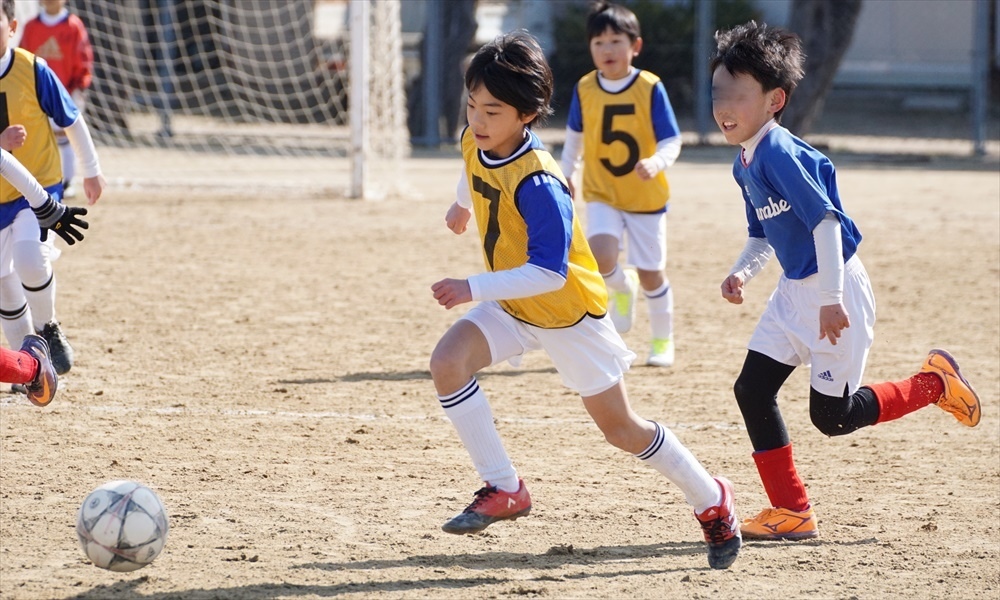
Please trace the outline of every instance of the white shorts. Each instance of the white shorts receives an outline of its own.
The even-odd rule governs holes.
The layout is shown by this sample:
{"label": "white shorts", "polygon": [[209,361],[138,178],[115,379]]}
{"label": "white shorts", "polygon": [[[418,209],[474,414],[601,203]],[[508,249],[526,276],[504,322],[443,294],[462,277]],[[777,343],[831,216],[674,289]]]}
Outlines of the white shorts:
{"label": "white shorts", "polygon": [[654,213],[632,213],[616,209],[602,202],[593,201],[586,203],[586,226],[588,239],[598,235],[609,235],[619,240],[619,251],[625,249],[625,233],[628,237],[626,262],[642,270],[651,271],[661,271],[665,268],[667,259],[666,212]]}
{"label": "white shorts", "polygon": [[15,243],[23,241],[35,241],[42,247],[42,253],[48,256],[48,260],[53,261],[62,253],[54,245],[54,238],[58,235],[49,230],[46,242],[40,242],[40,230],[37,219],[31,209],[25,209],[18,212],[11,224],[0,231],[0,277],[4,277],[14,272],[13,255],[13,247]]}
{"label": "white shorts", "polygon": [[777,361],[792,366],[811,366],[810,382],[812,387],[822,394],[838,397],[855,392],[860,386],[870,348],[874,339],[875,299],[867,273],[860,259],[855,254],[845,265],[843,304],[847,310],[851,325],[843,330],[835,346],[827,338],[819,339],[819,310],[822,304],[819,298],[818,276],[814,275],[802,280],[791,280],[782,275],[748,344],[749,349],[764,354]]}
{"label": "white shorts", "polygon": [[607,315],[600,319],[589,317],[570,327],[551,329],[538,328],[513,318],[494,301],[484,301],[469,310],[462,318],[475,324],[483,333],[488,343],[492,359],[491,366],[507,361],[513,366],[518,366],[523,355],[531,350],[543,349],[551,359],[565,386],[585,397],[593,396],[610,388],[620,381],[636,356],[628,349]]}

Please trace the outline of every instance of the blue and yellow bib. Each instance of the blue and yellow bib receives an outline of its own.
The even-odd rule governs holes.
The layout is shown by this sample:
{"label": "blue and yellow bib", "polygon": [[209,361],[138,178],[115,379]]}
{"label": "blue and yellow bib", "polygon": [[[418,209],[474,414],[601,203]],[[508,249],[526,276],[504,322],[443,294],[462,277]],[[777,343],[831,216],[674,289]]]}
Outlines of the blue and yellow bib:
{"label": "blue and yellow bib", "polygon": [[[570,240],[565,239],[565,228],[551,228],[564,232],[559,242],[563,247],[569,246],[564,265],[566,284],[558,290],[531,297],[498,301],[503,309],[514,318],[541,328],[556,328],[572,326],[586,316],[602,317],[607,311],[607,292],[594,258],[572,206],[565,180],[557,163],[532,133],[530,146],[499,164],[485,164],[470,129],[466,128],[462,136],[462,146],[477,225],[482,242],[485,266],[492,272],[517,268],[527,263],[529,247],[528,225],[519,210],[519,202],[540,201],[563,202],[572,217]],[[562,197],[528,197],[518,192],[533,182],[533,178],[553,178],[559,182],[558,189],[562,190]]]}

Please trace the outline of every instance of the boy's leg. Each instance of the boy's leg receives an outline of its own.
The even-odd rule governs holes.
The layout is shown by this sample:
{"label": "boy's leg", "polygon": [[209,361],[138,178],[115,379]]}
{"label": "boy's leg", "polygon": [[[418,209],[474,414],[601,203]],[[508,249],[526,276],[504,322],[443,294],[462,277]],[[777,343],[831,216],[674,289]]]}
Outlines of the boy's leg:
{"label": "boy's leg", "polygon": [[4,347],[0,347],[0,382],[19,384],[24,384],[32,381],[38,371],[39,363],[31,354],[23,351],[16,351]]}
{"label": "boy's leg", "polygon": [[12,248],[14,269],[21,281],[30,310],[34,332],[42,336],[48,344],[53,362],[58,374],[62,375],[69,371],[73,365],[74,352],[56,320],[55,302],[56,296],[56,282],[52,262],[56,250],[51,237],[49,242],[40,242],[37,222],[30,211],[21,211],[12,225],[14,229]]}
{"label": "boy's leg", "polygon": [[14,272],[0,278],[0,327],[12,348],[20,347],[25,337],[34,333],[31,321],[31,313],[24,295],[20,280]]}
{"label": "boy's leg", "polygon": [[491,364],[491,347],[478,323],[485,322],[494,328],[493,335],[503,334],[502,324],[488,314],[473,309],[475,321],[461,318],[442,338],[431,356],[431,372],[442,408],[455,427],[480,477],[486,485],[475,493],[475,500],[463,511],[444,524],[443,531],[457,534],[480,532],[495,521],[514,519],[530,513],[531,503],[527,490],[517,474],[505,450],[494,422],[492,412],[485,396],[473,374]]}
{"label": "boy's leg", "polygon": [[655,422],[641,419],[629,406],[623,381],[619,381],[615,386],[601,393],[582,398],[587,411],[612,445],[630,452],[646,464],[655,469],[680,488],[689,504],[693,507],[709,548],[709,562],[712,568],[728,568],[737,557],[742,542],[737,524],[731,483],[722,478],[714,479],[669,429]]}
{"label": "boy's leg", "polygon": [[625,230],[625,223],[622,212],[601,202],[586,202],[587,224],[587,239],[598,265],[598,270],[604,279],[608,292],[608,312],[618,333],[625,333],[631,328],[635,315],[635,302],[639,287],[638,276],[634,270],[625,268],[618,263]]}
{"label": "boy's leg", "polygon": [[673,333],[673,291],[668,280],[663,276],[663,284],[651,290],[643,290],[647,301],[652,334],[650,353],[646,365],[664,367],[671,367],[675,361],[675,349]]}
{"label": "boy's leg", "polygon": [[668,367],[674,365],[675,353],[675,342],[673,334],[674,314],[674,299],[673,290],[665,273],[667,254],[666,212],[657,214],[629,214],[625,216],[626,229],[629,241],[627,262],[636,266],[640,284],[647,302],[651,329],[650,351],[646,364],[651,366]]}
{"label": "boy's leg", "polygon": [[742,371],[733,389],[755,452],[753,457],[771,506],[752,518],[744,520],[741,526],[743,536],[750,539],[795,539],[817,536],[815,520],[804,485],[794,464],[790,440],[777,404],[777,392],[795,368],[777,361],[761,353],[750,350],[747,355]]}
{"label": "boy's leg", "polygon": [[979,423],[981,416],[981,407],[978,394],[962,374],[956,360],[945,350],[934,349],[930,351],[919,373],[903,381],[874,384],[866,386],[876,398],[879,411],[876,424],[896,419],[930,404],[935,404],[943,410],[950,413],[963,425],[973,427]]}

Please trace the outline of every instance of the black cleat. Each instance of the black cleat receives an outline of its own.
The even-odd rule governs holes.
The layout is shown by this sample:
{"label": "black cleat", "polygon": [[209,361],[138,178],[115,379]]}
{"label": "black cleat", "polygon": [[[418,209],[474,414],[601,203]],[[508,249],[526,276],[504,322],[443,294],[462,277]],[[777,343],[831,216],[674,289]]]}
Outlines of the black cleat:
{"label": "black cleat", "polygon": [[45,324],[43,328],[38,333],[45,341],[48,345],[50,358],[57,374],[62,375],[70,371],[73,364],[74,352],[68,341],[62,332],[58,323],[54,321]]}

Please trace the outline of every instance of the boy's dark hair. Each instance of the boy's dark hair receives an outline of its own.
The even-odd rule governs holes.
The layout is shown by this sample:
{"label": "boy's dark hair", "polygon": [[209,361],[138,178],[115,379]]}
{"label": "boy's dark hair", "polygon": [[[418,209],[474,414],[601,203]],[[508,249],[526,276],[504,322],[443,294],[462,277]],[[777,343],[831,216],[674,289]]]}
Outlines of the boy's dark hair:
{"label": "boy's dark hair", "polygon": [[628,35],[631,42],[635,42],[641,35],[640,26],[636,15],[630,10],[623,6],[607,2],[595,2],[592,7],[587,19],[586,29],[588,41],[602,34],[609,29],[616,33]]}
{"label": "boy's dark hair", "polygon": [[535,114],[536,116],[528,126],[551,115],[553,111],[550,105],[554,87],[552,72],[536,39],[522,29],[499,36],[479,50],[473,58],[465,74],[466,89],[471,91],[482,85],[497,99],[512,106],[522,115]]}
{"label": "boy's dark hair", "polygon": [[[780,88],[784,90],[788,98],[804,76],[803,64],[805,59],[800,39],[796,34],[780,28],[770,27],[763,23],[759,24],[752,20],[727,31],[716,31],[717,52],[710,62],[710,69],[712,73],[720,66],[724,66],[731,75],[748,74],[761,84],[765,92]],[[779,120],[784,107],[775,113],[775,119]]]}
{"label": "boy's dark hair", "polygon": [[[2,9],[3,13],[7,16],[9,22],[15,20],[15,12],[13,0],[0,0],[0,5],[2,5]],[[5,35],[9,32],[4,32],[1,34]]]}

